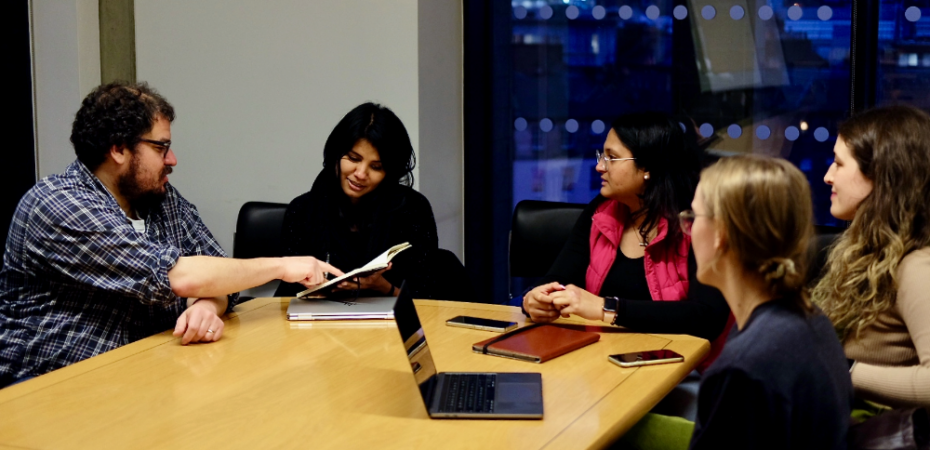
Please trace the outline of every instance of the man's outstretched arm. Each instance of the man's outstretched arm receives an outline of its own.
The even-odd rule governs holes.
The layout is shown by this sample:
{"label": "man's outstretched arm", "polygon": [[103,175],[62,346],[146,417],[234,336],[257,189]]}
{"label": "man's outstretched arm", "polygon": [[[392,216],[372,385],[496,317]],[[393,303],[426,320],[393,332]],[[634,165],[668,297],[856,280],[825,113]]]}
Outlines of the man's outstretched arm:
{"label": "man's outstretched arm", "polygon": [[276,279],[292,283],[299,283],[309,287],[325,282],[324,273],[343,275],[342,271],[313,257],[295,257],[240,259],[206,256],[186,256],[179,258],[175,266],[168,271],[168,277],[173,293],[181,297],[206,298],[223,296],[261,285]]}

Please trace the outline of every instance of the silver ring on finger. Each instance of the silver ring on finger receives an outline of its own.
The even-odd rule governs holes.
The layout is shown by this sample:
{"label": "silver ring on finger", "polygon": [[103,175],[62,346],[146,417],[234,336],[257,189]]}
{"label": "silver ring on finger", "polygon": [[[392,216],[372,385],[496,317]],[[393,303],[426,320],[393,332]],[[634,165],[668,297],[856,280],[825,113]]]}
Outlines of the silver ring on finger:
{"label": "silver ring on finger", "polygon": [[215,332],[212,330],[208,329],[207,332],[207,334],[211,334]]}

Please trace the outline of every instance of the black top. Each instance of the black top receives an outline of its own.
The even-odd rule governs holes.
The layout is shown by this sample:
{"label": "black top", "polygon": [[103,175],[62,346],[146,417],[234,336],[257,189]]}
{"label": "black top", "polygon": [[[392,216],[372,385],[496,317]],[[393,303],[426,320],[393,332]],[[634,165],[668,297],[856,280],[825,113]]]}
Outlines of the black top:
{"label": "black top", "polygon": [[[354,206],[344,193],[331,169],[324,169],[318,176],[310,191],[294,199],[286,209],[282,229],[282,247],[284,256],[313,256],[346,272],[362,266],[394,245],[407,242],[413,246],[392,258],[392,268],[383,277],[399,288],[402,282],[418,272],[426,255],[438,248],[437,228],[430,204],[424,196],[411,188],[401,185],[382,185],[361,198]],[[306,288],[295,283],[281,283],[274,296],[292,296]],[[372,295],[384,293],[365,293]]]}
{"label": "black top", "polygon": [[645,274],[645,268],[644,257],[641,257],[633,259],[626,256],[619,247],[618,247],[615,261],[608,273],[607,279],[611,280],[610,292],[615,296],[629,300],[635,300],[650,301],[652,300]]}
{"label": "black top", "polygon": [[[688,264],[689,291],[687,300],[677,301],[648,301],[652,296],[631,298],[625,297],[630,285],[626,279],[632,275],[621,268],[620,258],[616,260],[608,273],[600,291],[599,296],[621,296],[618,307],[616,324],[639,332],[677,334],[687,334],[710,340],[717,338],[723,330],[729,317],[730,310],[723,296],[717,289],[698,282],[696,275],[697,267],[693,252],[689,249]],[[606,198],[598,195],[583,211],[562,251],[543,280],[542,284],[554,281],[564,284],[573,284],[583,288],[586,284],[585,276],[590,260],[589,242],[593,215],[596,209]],[[643,258],[638,258],[641,269],[632,276],[642,277],[642,283],[646,284]]]}
{"label": "black top", "polygon": [[733,327],[719,359],[704,373],[699,392],[697,419],[690,449],[716,449],[733,448],[756,449],[846,449],[846,439],[853,395],[847,362],[831,322],[819,311],[806,316],[787,301],[777,300],[762,304],[753,311],[743,330]]}

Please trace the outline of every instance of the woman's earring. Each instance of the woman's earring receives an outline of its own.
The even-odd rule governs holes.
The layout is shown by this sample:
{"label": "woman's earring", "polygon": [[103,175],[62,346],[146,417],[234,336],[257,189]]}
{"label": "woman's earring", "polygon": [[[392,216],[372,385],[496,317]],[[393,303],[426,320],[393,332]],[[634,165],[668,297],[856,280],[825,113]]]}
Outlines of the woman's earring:
{"label": "woman's earring", "polygon": [[645,180],[649,180],[650,176],[649,178],[649,175],[645,175],[644,178]]}

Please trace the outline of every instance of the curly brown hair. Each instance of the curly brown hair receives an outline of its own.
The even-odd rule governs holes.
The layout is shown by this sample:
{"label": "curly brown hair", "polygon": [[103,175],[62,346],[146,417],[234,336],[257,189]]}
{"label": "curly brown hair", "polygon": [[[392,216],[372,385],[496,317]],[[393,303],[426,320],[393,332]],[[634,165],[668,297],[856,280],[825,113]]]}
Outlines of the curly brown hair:
{"label": "curly brown hair", "polygon": [[171,123],[175,117],[174,109],[166,100],[145,82],[134,83],[114,82],[99,86],[85,97],[72,125],[71,141],[78,159],[91,170],[95,170],[104,160],[107,153],[113,145],[134,149],[144,134],[151,130],[158,116],[162,116]]}
{"label": "curly brown hair", "polygon": [[863,175],[873,182],[873,190],[859,205],[849,228],[831,249],[823,276],[812,291],[813,300],[822,307],[843,340],[855,331],[856,336],[883,312],[894,306],[897,290],[897,271],[901,260],[912,251],[930,245],[930,115],[918,109],[907,106],[892,106],[867,111],[850,119],[840,126],[838,134],[849,148]]}

